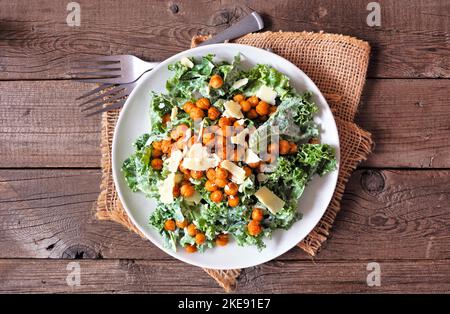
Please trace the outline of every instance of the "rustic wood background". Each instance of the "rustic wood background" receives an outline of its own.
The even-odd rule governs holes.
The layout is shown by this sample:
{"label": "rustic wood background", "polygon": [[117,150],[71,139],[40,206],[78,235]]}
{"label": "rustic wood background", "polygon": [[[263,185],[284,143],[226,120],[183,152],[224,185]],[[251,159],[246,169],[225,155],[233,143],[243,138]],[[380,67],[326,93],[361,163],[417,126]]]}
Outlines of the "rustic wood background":
{"label": "rustic wood background", "polygon": [[[73,99],[91,87],[69,79],[70,59],[85,54],[133,54],[151,61],[162,60],[187,48],[192,36],[199,33],[217,33],[253,10],[262,13],[269,30],[304,31],[323,31],[351,35],[368,41],[373,49],[367,81],[357,122],[373,134],[376,145],[374,153],[352,176],[332,235],[314,261],[297,248],[271,262],[243,271],[235,292],[450,292],[450,80],[449,40],[450,36],[450,2],[446,0],[420,1],[399,0],[381,1],[382,27],[369,27],[366,23],[368,0],[274,1],[146,1],[98,1],[78,0],[81,6],[81,27],[69,27],[66,23],[68,1],[14,1],[0,0],[0,292],[222,292],[221,288],[200,269],[175,260],[144,240],[114,223],[95,221],[93,207],[99,191],[100,175],[100,117],[84,118]],[[76,258],[82,269],[81,287],[69,287],[66,283],[67,263]],[[366,266],[369,262],[378,262],[381,267],[381,287],[368,287]]]}

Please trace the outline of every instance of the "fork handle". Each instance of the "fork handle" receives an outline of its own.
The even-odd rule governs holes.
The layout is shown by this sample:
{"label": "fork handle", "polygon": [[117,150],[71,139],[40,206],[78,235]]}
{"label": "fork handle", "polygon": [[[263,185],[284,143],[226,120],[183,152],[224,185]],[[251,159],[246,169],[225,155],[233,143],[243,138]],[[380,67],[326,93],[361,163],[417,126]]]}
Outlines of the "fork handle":
{"label": "fork handle", "polygon": [[224,42],[227,40],[231,40],[256,31],[260,30],[265,27],[262,18],[257,12],[253,12],[247,16],[239,21],[235,24],[216,35],[198,45],[199,46],[220,43]]}

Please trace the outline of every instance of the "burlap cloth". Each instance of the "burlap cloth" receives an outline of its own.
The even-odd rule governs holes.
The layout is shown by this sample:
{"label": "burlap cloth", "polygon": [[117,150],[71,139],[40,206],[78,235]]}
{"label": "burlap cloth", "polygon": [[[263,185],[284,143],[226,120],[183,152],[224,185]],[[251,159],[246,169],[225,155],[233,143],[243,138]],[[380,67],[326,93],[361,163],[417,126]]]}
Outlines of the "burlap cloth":
{"label": "burlap cloth", "polygon": [[[263,48],[271,48],[273,52],[293,62],[313,80],[325,96],[334,114],[339,132],[341,151],[341,158],[337,186],[332,199],[323,217],[313,230],[298,246],[311,256],[315,256],[322,244],[327,239],[336,216],[340,209],[340,203],[349,177],[359,162],[366,159],[372,148],[371,134],[358,127],[353,121],[365,80],[370,50],[368,43],[348,36],[322,33],[264,32],[265,33],[250,34],[236,40],[236,43],[245,44]],[[120,223],[130,230],[143,236],[132,223],[126,214],[120,202],[113,182],[111,166],[111,149],[114,128],[119,114],[119,110],[104,113],[102,119],[101,147],[102,155],[102,183],[97,205],[97,218],[103,220],[110,220]],[[203,269],[211,276],[228,292],[234,288],[241,270],[221,270]],[[192,41],[192,46],[196,45],[207,38],[206,36],[195,36]]]}

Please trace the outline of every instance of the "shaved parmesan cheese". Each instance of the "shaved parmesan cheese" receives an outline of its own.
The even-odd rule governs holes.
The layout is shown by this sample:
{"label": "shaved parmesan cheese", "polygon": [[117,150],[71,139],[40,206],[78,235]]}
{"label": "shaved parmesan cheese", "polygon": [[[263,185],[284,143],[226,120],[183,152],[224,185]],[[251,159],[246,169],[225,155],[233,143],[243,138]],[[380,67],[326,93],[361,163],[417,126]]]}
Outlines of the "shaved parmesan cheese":
{"label": "shaved parmesan cheese", "polygon": [[171,121],[175,120],[178,113],[178,107],[173,107],[171,111],[170,119]]}
{"label": "shaved parmesan cheese", "polygon": [[232,175],[232,176],[231,180],[237,184],[242,184],[246,177],[245,173],[246,174],[244,169],[238,166],[232,162],[228,160],[223,160],[220,164],[221,167],[229,171]]}
{"label": "shaved parmesan cheese", "polygon": [[256,92],[256,96],[262,100],[270,104],[274,105],[275,103],[275,99],[277,96],[277,94],[275,90],[270,87],[264,85],[259,88],[260,89]]}
{"label": "shaved parmesan cheese", "polygon": [[202,198],[200,194],[196,190],[193,195],[189,197],[183,199],[186,200],[188,202],[196,204],[199,204]]}
{"label": "shaved parmesan cheese", "polygon": [[245,146],[246,140],[245,140],[247,135],[249,134],[249,129],[247,128],[245,129],[236,135],[231,137],[231,139],[230,137],[231,143],[239,145]]}
{"label": "shaved parmesan cheese", "polygon": [[218,159],[214,156],[210,155],[207,150],[207,148],[200,143],[194,143],[186,154],[186,156],[183,160],[182,166],[187,169],[199,171],[204,171],[210,168],[215,167],[219,164]]}
{"label": "shaved parmesan cheese", "polygon": [[238,120],[235,122],[242,126],[243,124],[244,126],[245,120],[246,119],[242,119]]}
{"label": "shaved parmesan cheese", "polygon": [[244,162],[248,164],[255,163],[260,162],[258,161],[262,161],[261,160],[257,154],[250,149],[247,149],[245,155],[245,157]]}
{"label": "shaved parmesan cheese", "polygon": [[266,187],[264,186],[263,186],[254,194],[257,199],[263,204],[274,214],[275,214],[283,208],[285,204],[286,203]]}
{"label": "shaved parmesan cheese", "polygon": [[193,68],[194,67],[194,63],[188,58],[187,57],[183,57],[180,61],[181,64],[189,68]]}
{"label": "shaved parmesan cheese", "polygon": [[169,174],[159,187],[158,190],[159,190],[160,198],[161,202],[167,204],[172,203],[174,199],[173,194],[173,189],[175,185],[175,173],[171,172],[173,173],[169,173]]}
{"label": "shaved parmesan cheese", "polygon": [[244,116],[241,110],[240,104],[232,100],[228,100],[230,101],[226,101],[224,104],[225,111],[223,112],[223,116],[228,117],[237,118],[235,119],[240,119],[244,118]]}
{"label": "shaved parmesan cheese", "polygon": [[235,82],[231,87],[231,89],[238,89],[243,86],[247,84],[248,82],[248,78],[245,78],[241,79]]}
{"label": "shaved parmesan cheese", "polygon": [[167,159],[165,160],[167,167],[167,169],[171,172],[176,172],[181,161],[183,157],[183,153],[179,150],[176,150],[171,152],[171,156]]}

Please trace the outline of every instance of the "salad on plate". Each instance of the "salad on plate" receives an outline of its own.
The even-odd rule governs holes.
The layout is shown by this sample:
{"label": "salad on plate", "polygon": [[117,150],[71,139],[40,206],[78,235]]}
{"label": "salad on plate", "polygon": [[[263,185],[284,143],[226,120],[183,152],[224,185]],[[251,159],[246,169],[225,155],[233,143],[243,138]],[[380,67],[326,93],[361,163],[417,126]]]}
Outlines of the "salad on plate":
{"label": "salad on plate", "polygon": [[271,236],[275,229],[289,229],[301,216],[297,204],[308,182],[316,175],[322,176],[336,169],[335,151],[330,145],[320,143],[320,128],[314,121],[314,116],[318,109],[309,92],[300,93],[290,86],[289,78],[269,65],[260,64],[245,70],[241,65],[241,55],[237,55],[232,62],[216,61],[213,55],[206,55],[200,58],[185,57],[168,67],[174,74],[166,83],[166,93],[151,92],[150,115],[151,128],[134,142],[134,153],[123,162],[122,172],[131,191],[144,193],[146,197],[156,200],[157,204],[149,219],[149,224],[157,230],[165,240],[166,246],[175,250],[180,246],[191,253],[216,246],[225,246],[233,239],[240,245],[253,245],[260,249],[265,248],[264,239]]}

